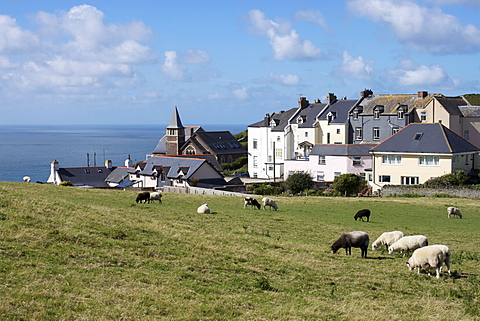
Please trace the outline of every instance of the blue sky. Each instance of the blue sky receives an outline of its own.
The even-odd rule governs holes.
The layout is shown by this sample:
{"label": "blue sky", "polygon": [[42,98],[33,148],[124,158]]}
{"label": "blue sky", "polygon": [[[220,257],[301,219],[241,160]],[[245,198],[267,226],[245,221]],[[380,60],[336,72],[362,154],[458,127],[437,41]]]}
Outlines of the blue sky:
{"label": "blue sky", "polygon": [[414,93],[425,90],[450,96],[480,92],[480,0],[355,0],[255,1],[193,0],[183,1],[111,0],[80,2],[65,0],[20,1],[2,1],[0,7],[0,124],[167,124],[176,105],[185,125],[228,124],[250,124],[262,119],[265,114],[295,107],[300,96],[324,101],[328,93],[335,93],[337,97],[358,98],[359,92],[367,88],[376,93]]}

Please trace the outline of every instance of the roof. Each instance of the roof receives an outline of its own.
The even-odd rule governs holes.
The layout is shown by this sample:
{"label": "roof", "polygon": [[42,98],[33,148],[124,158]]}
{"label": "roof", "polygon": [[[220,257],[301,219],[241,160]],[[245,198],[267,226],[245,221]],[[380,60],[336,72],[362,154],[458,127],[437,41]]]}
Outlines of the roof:
{"label": "roof", "polygon": [[[210,152],[217,155],[226,154],[245,154],[246,156],[247,151],[229,131],[198,131],[191,137],[191,141],[195,142],[197,146],[207,145]],[[208,152],[208,150],[204,150],[204,152]],[[202,142],[198,142],[199,139]]]}
{"label": "roof", "polygon": [[348,117],[350,109],[356,104],[358,100],[353,100],[344,99],[340,100],[336,100],[334,103],[327,106],[318,117],[319,120],[327,120],[329,117],[329,115],[333,115],[333,116],[330,122],[332,124],[344,124],[348,122]]}
{"label": "roof", "polygon": [[174,129],[183,128],[183,127],[178,111],[176,105],[169,124],[167,127],[167,128]]}
{"label": "roof", "polygon": [[460,106],[458,107],[461,113],[464,117],[480,117],[480,106]]}
{"label": "roof", "polygon": [[379,94],[371,95],[361,100],[358,105],[363,107],[362,114],[373,114],[374,108],[377,106],[384,106],[383,114],[391,114],[397,112],[398,107],[403,106],[407,106],[407,112],[409,112],[415,108],[421,108],[425,107],[428,102],[432,99],[433,95],[434,94],[430,94],[424,97],[419,97],[417,92],[417,94]]}
{"label": "roof", "polygon": [[[295,107],[290,109],[286,111],[282,111],[279,113],[274,113],[268,117],[270,118],[268,119],[275,121],[276,125],[276,126],[272,128],[272,131],[284,131],[285,128],[289,125],[289,121],[292,116],[297,112],[298,108],[299,107]],[[258,122],[250,125],[247,127],[270,127],[270,124],[265,122],[265,118],[264,120]]]}
{"label": "roof", "polygon": [[129,167],[121,166],[123,167],[117,167],[109,174],[105,180],[107,182],[115,183],[118,184],[122,182],[128,175],[129,171],[133,168]]}
{"label": "roof", "polygon": [[[164,135],[159,141],[153,152],[153,154],[166,154],[166,135]],[[203,128],[200,126],[184,126],[185,130],[185,139],[188,140],[191,136],[194,133],[198,131],[203,131]]]}
{"label": "roof", "polygon": [[317,155],[340,156],[365,156],[370,155],[370,149],[378,145],[376,144],[316,144],[312,149],[309,155]]}
{"label": "roof", "polygon": [[437,99],[450,115],[462,115],[462,111],[458,108],[461,106],[466,106],[467,102],[461,97],[434,97]]}
{"label": "roof", "polygon": [[[298,123],[298,128],[313,128],[316,121],[317,117],[326,106],[328,104],[322,103],[314,103],[307,106],[303,108],[291,117],[290,123]],[[297,122],[299,118],[302,118],[301,122]]]}
{"label": "roof", "polygon": [[58,171],[61,181],[69,181],[75,186],[85,186],[97,188],[104,188],[111,187],[106,183],[106,179],[109,175],[115,168],[100,167],[75,167],[59,168]]}
{"label": "roof", "polygon": [[413,123],[408,125],[372,149],[372,153],[381,152],[406,153],[426,154],[428,153],[443,154],[456,154],[480,152],[478,148],[441,124],[437,123],[433,124],[421,123]]}
{"label": "roof", "polygon": [[[211,163],[204,159],[199,158],[181,157],[157,156],[153,156],[148,159],[140,164],[139,164],[142,169],[140,174],[145,175],[153,175],[154,171],[160,168],[164,168],[167,172],[167,177],[171,179],[179,178],[179,173],[182,172],[183,178],[186,179],[190,179],[199,168],[204,165],[211,166],[214,170],[215,168]],[[222,176],[216,169],[215,171],[216,175],[210,178],[222,178]],[[141,164],[145,164],[142,168]]]}

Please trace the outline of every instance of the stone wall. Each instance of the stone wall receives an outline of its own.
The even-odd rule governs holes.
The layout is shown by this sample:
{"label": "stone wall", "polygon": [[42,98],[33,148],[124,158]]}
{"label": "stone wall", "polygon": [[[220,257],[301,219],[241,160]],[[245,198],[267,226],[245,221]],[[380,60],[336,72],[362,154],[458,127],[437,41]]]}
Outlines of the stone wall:
{"label": "stone wall", "polygon": [[410,186],[399,186],[389,185],[383,187],[381,191],[381,196],[392,196],[406,194],[416,194],[426,196],[431,196],[437,194],[447,194],[453,196],[469,198],[476,199],[480,199],[480,190],[476,189],[457,187],[423,187],[414,185]]}

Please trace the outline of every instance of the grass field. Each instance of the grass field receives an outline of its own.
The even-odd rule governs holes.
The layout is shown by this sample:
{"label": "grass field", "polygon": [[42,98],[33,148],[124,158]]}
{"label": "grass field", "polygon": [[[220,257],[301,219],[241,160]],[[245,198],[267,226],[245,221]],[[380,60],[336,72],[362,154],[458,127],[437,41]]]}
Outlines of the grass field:
{"label": "grass field", "polygon": [[[34,184],[0,182],[0,316],[4,320],[480,320],[480,253],[479,242],[480,220],[479,201],[459,198],[344,198],[306,197],[276,198],[279,208],[278,212],[243,209],[242,197],[169,194],[164,194],[163,204],[135,204],[136,192],[130,191],[83,189]],[[369,233],[371,243],[384,231],[401,230],[407,235],[425,234],[431,243],[449,245],[452,252],[452,275],[443,272],[440,279],[421,273],[409,272],[405,264],[409,256],[369,250],[367,259],[360,258],[360,249],[352,249],[352,256],[346,256],[344,249],[332,255],[329,247],[343,232],[361,230]],[[372,212],[370,222],[354,221],[355,211],[368,207]],[[464,219],[447,219],[446,207],[452,205],[461,208]],[[207,202],[214,214],[196,214],[196,207]]]}

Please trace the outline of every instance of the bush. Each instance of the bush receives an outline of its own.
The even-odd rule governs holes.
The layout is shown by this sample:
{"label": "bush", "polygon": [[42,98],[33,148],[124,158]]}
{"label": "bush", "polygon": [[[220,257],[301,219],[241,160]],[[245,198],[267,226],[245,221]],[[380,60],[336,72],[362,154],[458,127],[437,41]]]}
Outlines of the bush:
{"label": "bush", "polygon": [[468,184],[469,184],[469,178],[464,174],[466,173],[462,170],[457,170],[455,173],[451,173],[443,175],[433,179],[427,180],[424,184],[424,185],[429,186],[462,186]]}
{"label": "bush", "polygon": [[248,185],[247,185],[246,189],[248,190],[246,191],[250,191],[255,194],[262,195],[278,195],[282,192],[282,188],[273,186],[268,184],[265,184],[256,183]]}
{"label": "bush", "polygon": [[308,173],[302,172],[298,172],[291,175],[290,175],[284,183],[285,188],[290,190],[293,194],[297,194],[302,192],[305,190],[312,188],[314,184],[312,177]]}
{"label": "bush", "polygon": [[223,170],[226,170],[233,171],[243,167],[243,166],[247,164],[248,160],[248,158],[246,157],[240,157],[235,161],[231,163],[222,163],[221,166]]}
{"label": "bush", "polygon": [[73,184],[69,181],[63,181],[58,185],[61,186],[73,186]]}
{"label": "bush", "polygon": [[350,174],[343,174],[335,178],[333,184],[333,188],[336,195],[345,195],[349,196],[351,195],[355,195],[363,189],[365,182],[359,175],[348,173]]}

